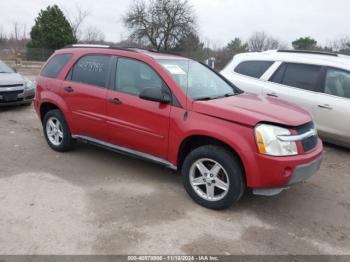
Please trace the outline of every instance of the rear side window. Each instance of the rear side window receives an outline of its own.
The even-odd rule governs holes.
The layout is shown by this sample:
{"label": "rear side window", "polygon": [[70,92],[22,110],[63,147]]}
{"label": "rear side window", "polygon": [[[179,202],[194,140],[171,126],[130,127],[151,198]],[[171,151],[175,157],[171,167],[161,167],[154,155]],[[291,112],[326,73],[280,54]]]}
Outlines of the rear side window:
{"label": "rear side window", "polygon": [[95,86],[101,87],[105,87],[111,59],[111,56],[107,55],[86,55],[81,58],[74,66],[70,74],[70,80],[76,82],[83,83]]}
{"label": "rear side window", "polygon": [[52,58],[49,61],[45,66],[41,72],[41,76],[43,76],[51,78],[56,78],[59,74],[63,68],[65,66],[72,56],[72,54],[59,54],[57,55],[56,55]]}
{"label": "rear side window", "polygon": [[239,64],[238,65],[234,70],[237,73],[248,76],[256,78],[260,78],[268,69],[273,63],[272,61],[246,61]]}
{"label": "rear side window", "polygon": [[350,98],[350,72],[348,72],[343,70],[332,68],[328,68],[326,74],[324,93],[340,97],[346,98]]}
{"label": "rear side window", "polygon": [[313,65],[299,64],[295,64],[289,63],[287,64],[283,64],[276,72],[272,77],[270,81],[302,89],[311,91],[315,91],[318,83],[320,74],[321,68],[320,66]]}

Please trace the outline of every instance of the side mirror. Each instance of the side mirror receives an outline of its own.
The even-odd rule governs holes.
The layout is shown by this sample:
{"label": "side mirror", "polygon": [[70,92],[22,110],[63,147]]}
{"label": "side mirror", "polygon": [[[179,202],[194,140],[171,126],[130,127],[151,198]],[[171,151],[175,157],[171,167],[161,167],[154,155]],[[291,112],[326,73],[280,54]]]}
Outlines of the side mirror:
{"label": "side mirror", "polygon": [[167,93],[158,88],[145,88],[140,94],[139,96],[141,99],[158,102],[165,104],[169,104],[171,101],[171,99],[170,94]]}
{"label": "side mirror", "polygon": [[12,67],[13,71],[16,73],[17,73],[17,69],[14,67]]}

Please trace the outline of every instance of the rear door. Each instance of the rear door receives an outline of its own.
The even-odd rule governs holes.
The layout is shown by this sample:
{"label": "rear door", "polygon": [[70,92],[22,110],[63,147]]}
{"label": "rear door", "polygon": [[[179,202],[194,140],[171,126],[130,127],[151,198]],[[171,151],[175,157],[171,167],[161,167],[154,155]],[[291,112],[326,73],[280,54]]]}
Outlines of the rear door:
{"label": "rear door", "polygon": [[75,128],[77,131],[77,135],[81,135],[101,140],[106,140],[106,124],[105,120],[106,116],[106,102],[108,79],[112,57],[108,55],[98,55],[93,54],[82,56],[73,66],[66,80],[63,84],[62,95],[71,113]]}
{"label": "rear door", "polygon": [[321,66],[305,64],[289,63],[282,63],[275,73],[271,77],[268,82],[264,85],[263,93],[268,96],[280,98],[296,104],[300,106],[306,110],[310,111],[315,102],[316,97],[321,86],[322,76],[321,72],[322,68]]}
{"label": "rear door", "polygon": [[170,91],[161,78],[150,66],[143,62],[137,60],[125,58],[118,58],[114,80],[116,89],[108,91],[107,100],[107,109],[108,117],[107,126],[111,143],[132,149],[166,159],[168,147],[169,119],[170,115],[171,105],[157,102],[144,100],[139,97],[140,92],[145,88],[155,88],[166,89],[170,94]]}
{"label": "rear door", "polygon": [[322,91],[318,94],[312,109],[312,112],[317,121],[318,126],[321,136],[332,142],[333,141],[350,145],[350,76],[350,72],[341,69],[333,68],[324,68],[324,78],[322,87]]}

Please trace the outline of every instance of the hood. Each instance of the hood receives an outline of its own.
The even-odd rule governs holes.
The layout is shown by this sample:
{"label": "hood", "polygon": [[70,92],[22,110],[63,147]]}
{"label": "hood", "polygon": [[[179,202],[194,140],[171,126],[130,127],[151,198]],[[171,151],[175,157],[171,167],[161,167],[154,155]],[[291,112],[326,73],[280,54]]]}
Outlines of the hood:
{"label": "hood", "polygon": [[16,73],[0,73],[0,86],[3,85],[9,85],[22,84],[24,83],[24,79],[20,74]]}
{"label": "hood", "polygon": [[256,94],[244,93],[242,94],[225,98],[206,101],[195,101],[193,105],[193,110],[196,112],[209,115],[231,121],[251,126],[254,126],[260,122],[269,122],[276,123],[288,126],[298,126],[306,123],[312,120],[311,114],[299,107],[282,100],[277,99],[272,97],[255,95]]}

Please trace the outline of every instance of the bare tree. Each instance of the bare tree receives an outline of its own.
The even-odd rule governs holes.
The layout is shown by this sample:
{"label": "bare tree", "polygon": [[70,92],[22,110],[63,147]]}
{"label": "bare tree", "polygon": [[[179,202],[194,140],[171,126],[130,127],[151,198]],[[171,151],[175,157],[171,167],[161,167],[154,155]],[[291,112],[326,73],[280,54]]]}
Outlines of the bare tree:
{"label": "bare tree", "polygon": [[276,39],[270,36],[269,36],[264,32],[255,32],[248,40],[248,46],[250,51],[255,52],[259,52],[271,49],[278,49],[280,45],[279,41]]}
{"label": "bare tree", "polygon": [[190,6],[187,0],[150,0],[147,5],[145,0],[138,0],[131,5],[129,10],[123,19],[124,23],[131,31],[130,37],[136,41],[141,40],[139,41],[147,40],[152,47],[158,50],[168,50],[176,46],[177,43],[189,32],[195,32],[195,15],[194,17],[192,6]]}
{"label": "bare tree", "polygon": [[2,25],[0,25],[0,41],[3,41],[7,39],[7,36],[4,30]]}
{"label": "bare tree", "polygon": [[89,44],[98,43],[104,42],[105,38],[105,36],[102,31],[95,27],[89,27],[85,30],[83,40],[82,42]]}
{"label": "bare tree", "polygon": [[331,48],[338,52],[343,53],[349,55],[350,55],[350,37],[342,37],[336,40],[331,44]]}
{"label": "bare tree", "polygon": [[75,11],[74,14],[71,13],[65,9],[66,16],[69,22],[72,29],[74,35],[76,39],[79,39],[81,35],[81,27],[84,22],[91,13],[89,10],[85,9],[84,9],[80,6],[76,5]]}

